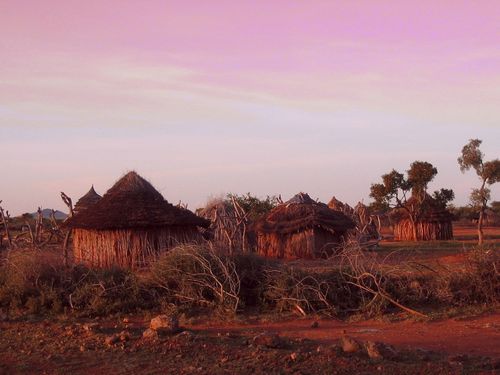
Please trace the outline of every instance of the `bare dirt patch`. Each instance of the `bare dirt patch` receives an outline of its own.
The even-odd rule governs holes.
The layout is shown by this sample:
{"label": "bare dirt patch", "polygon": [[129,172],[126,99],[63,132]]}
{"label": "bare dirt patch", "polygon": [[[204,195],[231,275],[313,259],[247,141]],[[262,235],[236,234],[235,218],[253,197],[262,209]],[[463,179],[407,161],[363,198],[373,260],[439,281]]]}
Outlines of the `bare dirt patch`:
{"label": "bare dirt patch", "polygon": [[[149,319],[134,317],[126,319],[108,319],[89,322],[79,321],[24,321],[0,323],[0,373],[17,374],[45,373],[50,374],[86,374],[90,373],[143,374],[162,374],[166,373],[187,374],[340,374],[360,373],[417,374],[493,373],[499,365],[499,314],[494,314],[466,321],[448,320],[434,323],[412,322],[388,323],[372,321],[349,323],[323,319],[316,324],[311,320],[295,320],[274,323],[224,324],[220,322],[186,325],[181,333],[163,335],[156,339],[143,338],[142,333],[149,325]],[[370,341],[382,342],[393,345],[397,355],[381,359],[371,359],[363,349],[353,353],[344,353],[338,342],[345,332],[363,346]],[[116,340],[108,340],[116,334]]]}

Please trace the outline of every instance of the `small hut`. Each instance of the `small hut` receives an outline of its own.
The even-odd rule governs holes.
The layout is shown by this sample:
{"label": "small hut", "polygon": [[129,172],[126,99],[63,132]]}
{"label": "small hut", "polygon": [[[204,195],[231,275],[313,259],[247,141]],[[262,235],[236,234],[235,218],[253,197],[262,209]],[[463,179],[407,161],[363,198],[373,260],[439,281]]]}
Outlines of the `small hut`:
{"label": "small hut", "polygon": [[257,252],[261,255],[278,258],[293,259],[301,258],[312,259],[331,255],[335,249],[342,241],[347,231],[355,227],[354,222],[341,212],[330,209],[326,204],[315,202],[306,194],[300,193],[287,202],[276,207],[268,214],[256,223],[254,228],[257,235]]}
{"label": "small hut", "polygon": [[92,184],[92,186],[88,192],[78,200],[74,207],[73,211],[75,214],[84,210],[88,208],[98,202],[102,197],[94,190],[94,186]]}
{"label": "small hut", "polygon": [[97,267],[110,267],[115,265],[127,268],[134,268],[146,265],[150,261],[155,259],[161,252],[169,249],[181,243],[194,242],[202,239],[198,227],[207,227],[209,222],[186,209],[174,206],[166,201],[160,193],[147,181],[134,172],[130,172],[124,176],[99,200],[88,208],[81,210],[66,222],[67,226],[73,229],[73,249],[75,260],[85,262]]}
{"label": "small hut", "polygon": [[[453,239],[453,229],[452,225],[453,215],[428,194],[427,193],[424,199],[421,203],[415,197],[411,197],[406,204],[414,210],[416,209],[420,211],[416,222],[417,240],[420,241],[445,240],[449,240]],[[413,228],[412,223],[403,209],[396,209],[391,212],[391,219],[395,222],[394,227],[394,239],[404,241],[414,241]]]}

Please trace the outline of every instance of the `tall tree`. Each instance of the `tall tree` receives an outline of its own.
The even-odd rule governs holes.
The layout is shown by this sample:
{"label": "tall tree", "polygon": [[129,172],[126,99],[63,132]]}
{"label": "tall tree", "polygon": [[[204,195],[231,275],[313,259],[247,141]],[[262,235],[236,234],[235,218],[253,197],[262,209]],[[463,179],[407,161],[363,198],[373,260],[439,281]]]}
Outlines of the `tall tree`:
{"label": "tall tree", "polygon": [[[381,183],[372,184],[370,195],[375,201],[374,206],[380,208],[397,208],[405,212],[407,217],[411,221],[414,242],[418,240],[417,228],[418,220],[420,219],[426,208],[424,201],[429,198],[427,191],[428,185],[434,178],[438,172],[436,168],[430,163],[422,161],[415,161],[410,165],[410,169],[407,170],[407,177],[402,173],[395,170],[383,175]],[[441,203],[445,205],[454,198],[453,191],[448,189],[443,189],[434,193],[435,198]]]}
{"label": "tall tree", "polygon": [[496,159],[489,161],[484,161],[484,155],[479,148],[483,140],[475,139],[471,139],[462,149],[461,155],[457,160],[462,173],[471,169],[475,171],[481,182],[480,188],[474,188],[471,193],[470,198],[472,205],[479,210],[478,231],[478,244],[482,245],[484,242],[483,223],[484,219],[484,213],[487,207],[487,204],[491,197],[491,191],[488,187],[500,181],[500,160]]}

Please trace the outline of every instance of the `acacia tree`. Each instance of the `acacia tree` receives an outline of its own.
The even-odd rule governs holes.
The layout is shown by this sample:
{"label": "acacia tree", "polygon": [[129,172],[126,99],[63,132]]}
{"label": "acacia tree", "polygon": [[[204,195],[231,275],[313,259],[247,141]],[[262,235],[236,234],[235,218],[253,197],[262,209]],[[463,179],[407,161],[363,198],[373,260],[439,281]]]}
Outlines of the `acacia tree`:
{"label": "acacia tree", "polygon": [[475,139],[471,139],[462,149],[461,155],[457,160],[463,174],[470,169],[474,169],[481,182],[480,188],[474,188],[471,193],[470,198],[472,205],[479,211],[478,230],[478,244],[482,245],[484,241],[483,229],[484,213],[487,207],[487,204],[491,197],[491,191],[488,187],[500,181],[500,160],[496,159],[489,161],[483,161],[484,155],[479,148],[483,140]]}
{"label": "acacia tree", "polygon": [[[429,199],[427,192],[428,185],[434,178],[438,172],[436,168],[430,163],[421,161],[416,161],[411,164],[406,176],[394,169],[389,173],[382,175],[382,183],[376,183],[371,185],[371,190],[370,195],[375,201],[374,206],[383,209],[387,209],[394,208],[403,210],[410,221],[412,226],[412,232],[414,241],[418,241],[417,230],[417,223],[426,209],[425,200]],[[455,197],[452,190],[448,189],[442,189],[439,191],[434,192],[434,199],[440,204],[444,206]]]}

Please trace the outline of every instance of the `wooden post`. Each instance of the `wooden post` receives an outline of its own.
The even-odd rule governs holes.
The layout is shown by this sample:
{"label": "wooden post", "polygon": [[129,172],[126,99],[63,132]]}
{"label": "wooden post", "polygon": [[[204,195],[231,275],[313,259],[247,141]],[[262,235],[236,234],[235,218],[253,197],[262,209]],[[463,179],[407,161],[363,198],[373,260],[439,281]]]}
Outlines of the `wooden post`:
{"label": "wooden post", "polygon": [[71,234],[71,230],[70,228],[66,234],[63,245],[63,252],[64,266],[67,267],[69,263],[68,256],[68,246]]}
{"label": "wooden post", "polygon": [[[68,255],[68,247],[71,234],[71,229],[68,229],[68,231],[66,234],[63,245],[63,251],[64,265],[66,268],[69,264]],[[61,192],[61,197],[64,203],[65,203],[69,210],[69,217],[73,217],[74,214],[72,202],[72,199],[63,192]]]}
{"label": "wooden post", "polygon": [[25,224],[28,228],[31,240],[32,245],[35,245],[36,239],[32,229],[30,223],[26,218],[25,220]]}
{"label": "wooden post", "polygon": [[41,243],[42,238],[43,222],[43,215],[41,207],[38,207],[36,220],[35,223],[35,236],[36,242],[37,244]]}
{"label": "wooden post", "polygon": [[[3,209],[0,205],[0,218],[2,219],[4,225],[4,229],[6,233],[7,241],[9,248],[9,250],[12,246],[12,242],[8,226],[8,220],[10,217],[7,210],[7,214],[5,214]],[[0,200],[0,204],[2,203],[2,200]]]}
{"label": "wooden post", "polygon": [[72,217],[74,214],[72,203],[72,201],[70,197],[68,196],[63,192],[61,192],[61,197],[64,203],[65,203],[69,210],[69,217]]}

